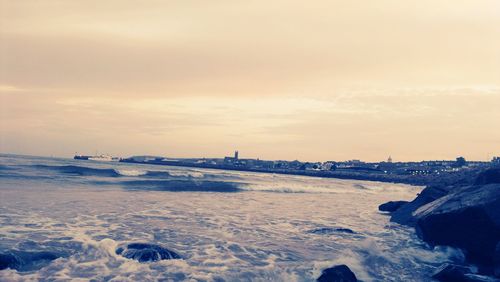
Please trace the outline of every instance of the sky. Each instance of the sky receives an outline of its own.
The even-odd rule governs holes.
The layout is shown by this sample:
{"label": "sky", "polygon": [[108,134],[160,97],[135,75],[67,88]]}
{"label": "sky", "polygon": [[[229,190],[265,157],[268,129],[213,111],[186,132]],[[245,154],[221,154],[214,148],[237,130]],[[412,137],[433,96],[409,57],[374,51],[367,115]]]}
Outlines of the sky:
{"label": "sky", "polygon": [[236,0],[196,1],[192,0],[172,1],[89,0],[81,1],[0,1],[0,152],[36,155],[69,157],[75,154],[110,154],[115,156],[156,155],[175,157],[224,157],[239,149],[240,157],[312,161],[361,159],[368,161],[380,161],[392,156],[394,161],[433,159],[452,159],[461,155],[467,159],[486,160],[500,153],[500,0],[390,0],[244,1]]}

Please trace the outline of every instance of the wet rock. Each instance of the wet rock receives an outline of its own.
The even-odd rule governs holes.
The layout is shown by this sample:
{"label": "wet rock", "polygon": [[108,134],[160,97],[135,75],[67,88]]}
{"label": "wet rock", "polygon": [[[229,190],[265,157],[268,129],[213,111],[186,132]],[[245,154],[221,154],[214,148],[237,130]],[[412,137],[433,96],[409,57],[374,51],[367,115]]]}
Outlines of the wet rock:
{"label": "wet rock", "polygon": [[397,210],[404,205],[408,203],[408,201],[389,201],[389,202],[382,204],[378,207],[379,211],[392,212],[396,211]]}
{"label": "wet rock", "polygon": [[20,271],[29,271],[39,269],[47,265],[52,261],[58,258],[63,256],[62,254],[54,253],[46,251],[35,252],[31,252],[12,250],[4,253],[0,253],[0,270],[7,269],[7,268],[14,269]]}
{"label": "wet rock", "polygon": [[397,210],[391,214],[391,221],[401,224],[411,226],[416,226],[416,218],[412,215],[416,210],[425,205],[459,189],[466,186],[475,186],[491,184],[500,184],[500,168],[491,168],[479,173],[477,170],[465,171],[454,177],[448,174],[448,178],[441,178],[433,181],[433,185],[430,185],[423,190],[414,200],[407,204],[402,206]]}
{"label": "wet rock", "polygon": [[475,274],[466,274],[464,275],[465,279],[464,281],[469,282],[500,282],[500,280],[494,277],[487,276]]}
{"label": "wet rock", "polygon": [[465,278],[466,280],[465,274],[471,273],[471,269],[468,267],[451,264],[444,264],[438,268],[431,277],[439,281],[446,282],[459,282],[466,281]]}
{"label": "wet rock", "polygon": [[436,270],[432,277],[433,278],[439,281],[446,282],[497,282],[500,280],[493,277],[476,274],[472,273],[472,269],[468,267],[451,264],[444,264]]}
{"label": "wet rock", "polygon": [[149,262],[161,260],[176,259],[181,259],[180,255],[159,245],[147,243],[131,243],[124,247],[120,247],[116,249],[116,253],[130,259],[138,260],[140,262]]}
{"label": "wet rock", "polygon": [[336,228],[335,230],[336,232],[345,233],[353,234],[356,233],[352,230],[347,228]]}
{"label": "wet rock", "polygon": [[11,254],[6,254],[0,253],[0,270],[6,269],[9,268],[16,269],[17,266],[18,268],[18,262],[16,258]]}
{"label": "wet rock", "polygon": [[[462,180],[450,182],[442,180],[436,181],[434,185],[425,188],[415,200],[403,206],[391,214],[391,221],[415,227],[420,238],[432,245],[446,245],[456,247],[464,250],[468,262],[476,264],[479,268],[479,274],[500,276],[500,168],[492,168],[479,173],[473,171],[463,174]],[[498,281],[498,278],[489,277],[471,273],[466,273],[459,279],[466,279],[452,281]]]}
{"label": "wet rock", "polygon": [[494,274],[496,277],[500,277],[500,241],[499,241],[496,246],[494,256]]}
{"label": "wet rock", "polygon": [[309,233],[318,234],[324,234],[343,233],[354,234],[357,233],[352,230],[347,228],[343,228],[335,227],[334,228],[330,227],[322,227],[324,228],[320,228],[314,229],[309,231]]}
{"label": "wet rock", "polygon": [[433,245],[446,245],[460,248],[465,250],[467,259],[474,263],[487,266],[493,266],[493,259],[497,243],[500,239],[500,184],[490,184],[481,186],[469,186],[460,188],[445,196],[421,207],[414,214],[417,221],[416,229],[419,236],[425,241]]}
{"label": "wet rock", "polygon": [[500,168],[492,168],[483,172],[478,175],[474,184],[477,185],[496,184],[494,183],[499,184],[500,182]]}
{"label": "wet rock", "polygon": [[438,281],[445,282],[499,282],[499,280],[493,277],[485,276],[472,273],[472,270],[468,267],[461,266],[450,264],[445,264],[438,268],[432,277],[433,278]]}
{"label": "wet rock", "polygon": [[339,265],[329,268],[323,270],[321,276],[316,280],[319,282],[354,282],[358,281],[354,273],[345,265]]}
{"label": "wet rock", "polygon": [[455,187],[451,186],[439,186],[430,186],[421,191],[421,193],[412,201],[404,205],[403,205],[391,214],[391,221],[401,224],[411,226],[415,226],[416,220],[413,214],[420,207],[448,194]]}

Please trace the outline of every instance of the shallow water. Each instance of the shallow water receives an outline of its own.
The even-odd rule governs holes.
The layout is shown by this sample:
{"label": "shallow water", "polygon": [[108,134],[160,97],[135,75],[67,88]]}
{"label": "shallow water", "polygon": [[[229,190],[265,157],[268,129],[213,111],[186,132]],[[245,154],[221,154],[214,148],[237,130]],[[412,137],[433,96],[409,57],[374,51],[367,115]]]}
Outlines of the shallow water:
{"label": "shallow water", "polygon": [[[0,155],[0,253],[11,250],[24,251],[45,251],[57,253],[60,258],[28,267],[22,271],[8,269],[0,271],[0,280],[68,280],[78,278],[85,280],[138,281],[171,280],[218,281],[312,281],[320,275],[322,269],[345,262],[363,281],[429,281],[429,275],[441,263],[450,260],[460,260],[461,252],[448,248],[430,248],[418,239],[411,229],[390,223],[387,216],[377,211],[378,205],[390,200],[411,200],[423,188],[406,185],[256,173],[114,163]],[[180,254],[184,259],[142,263],[115,254],[116,247],[127,242],[147,242],[159,244]]]}

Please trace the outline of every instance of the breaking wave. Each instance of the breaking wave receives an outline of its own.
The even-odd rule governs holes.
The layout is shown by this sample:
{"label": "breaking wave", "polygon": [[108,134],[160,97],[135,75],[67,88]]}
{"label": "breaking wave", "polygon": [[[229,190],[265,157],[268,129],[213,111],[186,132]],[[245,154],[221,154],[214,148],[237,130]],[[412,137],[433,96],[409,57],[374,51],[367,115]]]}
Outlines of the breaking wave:
{"label": "breaking wave", "polygon": [[87,184],[119,187],[131,190],[143,190],[181,192],[186,191],[227,192],[236,192],[240,191],[297,194],[355,194],[406,193],[410,190],[417,192],[420,188],[403,185],[384,183],[335,179],[314,178],[301,176],[274,174],[260,174],[248,172],[230,171],[216,171],[200,169],[165,167],[159,168],[141,165],[133,165],[118,163],[110,163],[90,164],[86,166],[74,164],[70,161],[62,165],[55,165],[58,163],[11,165],[1,165],[0,170],[0,178],[40,180],[47,182],[57,182],[61,180],[77,183],[78,185]]}
{"label": "breaking wave", "polygon": [[[144,170],[127,168],[99,168],[83,166],[71,165],[56,166],[50,165],[32,165],[33,168],[40,170],[48,170],[60,173],[79,176],[87,176],[110,177],[138,177],[161,178],[183,177],[192,178],[201,178],[205,176],[202,172],[169,171]],[[0,167],[1,170],[9,170],[9,167]]]}
{"label": "breaking wave", "polygon": [[193,191],[202,192],[236,192],[241,191],[240,183],[221,181],[203,181],[181,180],[136,180],[134,181],[125,181],[119,184],[131,189],[144,190],[169,191],[176,192],[195,192]]}
{"label": "breaking wave", "polygon": [[114,169],[108,168],[94,168],[82,166],[66,165],[62,166],[40,165],[34,165],[33,167],[40,169],[45,169],[55,171],[62,173],[83,176],[90,176],[113,177],[124,176]]}

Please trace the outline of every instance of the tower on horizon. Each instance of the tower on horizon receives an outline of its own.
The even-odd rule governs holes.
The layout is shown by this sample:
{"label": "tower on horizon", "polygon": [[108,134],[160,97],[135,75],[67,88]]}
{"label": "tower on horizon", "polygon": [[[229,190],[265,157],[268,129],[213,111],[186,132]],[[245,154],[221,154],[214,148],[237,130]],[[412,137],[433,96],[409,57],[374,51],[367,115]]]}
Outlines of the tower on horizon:
{"label": "tower on horizon", "polygon": [[392,161],[393,161],[391,156],[389,156],[387,160],[388,163],[392,163]]}
{"label": "tower on horizon", "polygon": [[234,154],[234,159],[237,160],[238,160],[239,154],[240,153],[236,150]]}

